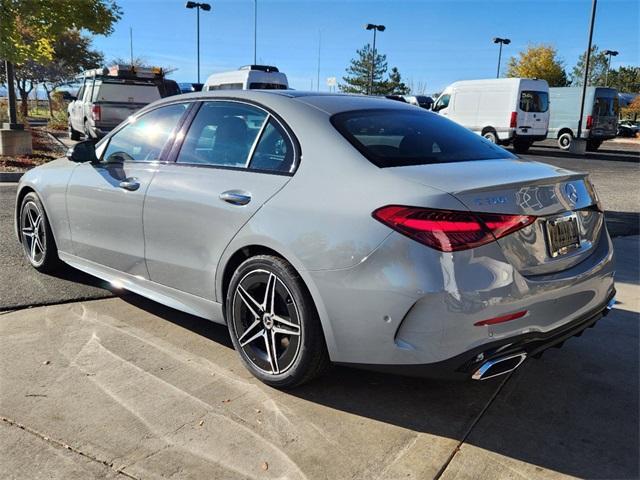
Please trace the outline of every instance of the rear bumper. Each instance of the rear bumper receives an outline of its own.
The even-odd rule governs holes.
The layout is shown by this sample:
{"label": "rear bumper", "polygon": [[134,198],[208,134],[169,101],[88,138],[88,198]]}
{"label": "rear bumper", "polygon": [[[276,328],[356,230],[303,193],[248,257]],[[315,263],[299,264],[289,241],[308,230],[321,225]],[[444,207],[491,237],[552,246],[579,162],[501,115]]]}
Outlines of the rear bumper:
{"label": "rear bumper", "polygon": [[[405,371],[415,369],[436,376],[455,371],[479,353],[525,338],[544,338],[603,309],[613,290],[613,247],[605,228],[591,254],[579,263],[557,272],[525,277],[505,257],[501,246],[496,242],[475,249],[451,253],[437,252],[399,234],[393,234],[363,262],[353,268],[309,272],[324,306],[335,342],[330,356],[335,363],[358,365],[384,371]],[[504,323],[478,327],[477,322],[526,310],[525,316]]]}
{"label": "rear bumper", "polygon": [[593,310],[586,313],[568,323],[548,332],[534,332],[520,335],[485,344],[446,360],[427,364],[387,365],[340,363],[345,366],[401,375],[405,376],[460,380],[471,379],[473,374],[484,364],[493,360],[523,353],[528,357],[539,358],[543,352],[552,347],[561,348],[564,342],[572,337],[581,335],[587,328],[591,328],[611,310],[615,296],[615,289],[612,288],[605,302]]}

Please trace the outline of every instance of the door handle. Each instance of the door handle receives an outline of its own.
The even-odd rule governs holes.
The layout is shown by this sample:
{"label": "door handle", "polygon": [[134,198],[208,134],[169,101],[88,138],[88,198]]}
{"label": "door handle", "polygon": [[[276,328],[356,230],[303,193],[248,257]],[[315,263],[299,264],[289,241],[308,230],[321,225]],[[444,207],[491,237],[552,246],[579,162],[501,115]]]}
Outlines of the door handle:
{"label": "door handle", "polygon": [[133,177],[129,178],[127,178],[119,183],[119,187],[126,190],[133,191],[137,190],[140,186],[140,184],[137,178]]}
{"label": "door handle", "polygon": [[218,196],[221,200],[231,204],[240,206],[248,204],[251,200],[251,193],[240,190],[230,190],[223,192]]}

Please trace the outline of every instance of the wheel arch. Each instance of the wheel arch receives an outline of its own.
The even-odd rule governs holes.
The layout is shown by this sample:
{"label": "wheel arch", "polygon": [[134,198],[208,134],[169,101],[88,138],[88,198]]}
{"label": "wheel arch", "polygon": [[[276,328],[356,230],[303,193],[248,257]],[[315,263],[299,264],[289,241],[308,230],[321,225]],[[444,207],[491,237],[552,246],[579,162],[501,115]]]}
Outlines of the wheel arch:
{"label": "wheel arch", "polygon": [[[25,196],[29,193],[33,192],[40,198],[34,188],[28,185],[23,185],[18,191],[16,198],[16,202],[14,212],[14,228],[17,239],[21,242],[22,240],[19,223],[19,219],[21,207]],[[42,204],[42,200],[40,199],[40,200]],[[44,203],[43,206],[44,209]]]}
{"label": "wheel arch", "polygon": [[557,134],[557,138],[560,138],[560,136],[566,133],[572,134],[570,135],[573,137],[575,137],[575,135],[570,127],[564,127],[560,129],[559,130]]}
{"label": "wheel arch", "polygon": [[320,321],[322,330],[329,355],[332,358],[336,345],[327,312],[319,292],[315,284],[300,262],[291,255],[281,254],[282,249],[264,244],[268,242],[252,242],[245,245],[228,248],[223,255],[219,263],[216,276],[216,297],[222,306],[223,317],[226,323],[226,313],[225,309],[226,297],[231,278],[239,265],[247,259],[259,255],[271,255],[281,258],[290,264],[301,278],[306,289],[312,300]]}
{"label": "wheel arch", "polygon": [[493,132],[496,136],[496,138],[498,138],[497,134],[497,130],[494,127],[490,126],[486,126],[481,130],[481,134],[483,137],[486,133],[491,132]]}

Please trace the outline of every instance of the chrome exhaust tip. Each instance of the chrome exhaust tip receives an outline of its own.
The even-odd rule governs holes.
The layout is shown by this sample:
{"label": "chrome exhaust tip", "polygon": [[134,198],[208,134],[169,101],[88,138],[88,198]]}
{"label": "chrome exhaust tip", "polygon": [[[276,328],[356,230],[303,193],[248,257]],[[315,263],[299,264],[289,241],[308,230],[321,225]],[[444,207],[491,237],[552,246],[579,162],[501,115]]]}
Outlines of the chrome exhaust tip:
{"label": "chrome exhaust tip", "polygon": [[519,353],[495,359],[486,362],[472,375],[472,379],[477,380],[486,380],[513,371],[523,363],[527,356],[526,352],[521,352]]}
{"label": "chrome exhaust tip", "polygon": [[616,305],[616,301],[615,297],[612,297],[607,304],[605,310],[606,313],[610,312],[615,306]]}

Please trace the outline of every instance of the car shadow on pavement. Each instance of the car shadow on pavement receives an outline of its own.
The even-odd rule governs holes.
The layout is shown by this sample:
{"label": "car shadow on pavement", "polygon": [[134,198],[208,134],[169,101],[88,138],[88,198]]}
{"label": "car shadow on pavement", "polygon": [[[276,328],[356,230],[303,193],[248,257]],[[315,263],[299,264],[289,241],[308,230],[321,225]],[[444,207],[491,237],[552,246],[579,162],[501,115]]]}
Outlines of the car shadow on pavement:
{"label": "car shadow on pavement", "polygon": [[[530,359],[512,375],[481,382],[440,381],[385,374],[334,365],[322,378],[286,392],[284,398],[295,397],[345,413],[393,425],[419,433],[452,439],[500,455],[573,476],[591,478],[638,478],[638,430],[639,354],[637,313],[617,310],[579,338],[568,340],[562,349],[551,349],[539,360]],[[161,305],[134,294],[127,294],[121,297],[129,303],[228,348],[233,349],[226,327]],[[501,457],[495,456],[494,461],[499,463]]]}

